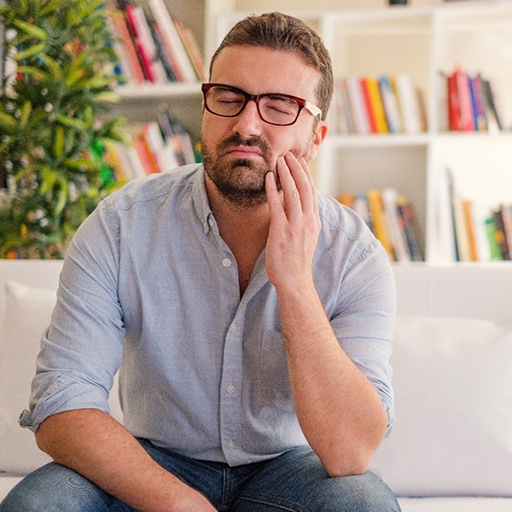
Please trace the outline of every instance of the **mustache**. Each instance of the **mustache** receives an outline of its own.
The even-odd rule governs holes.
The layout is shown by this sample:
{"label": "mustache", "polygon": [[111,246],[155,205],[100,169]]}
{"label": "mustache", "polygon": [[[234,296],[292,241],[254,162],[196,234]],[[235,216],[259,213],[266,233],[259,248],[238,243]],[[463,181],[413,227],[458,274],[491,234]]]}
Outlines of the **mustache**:
{"label": "mustache", "polygon": [[270,153],[270,149],[268,144],[262,139],[256,136],[248,138],[244,138],[238,134],[234,133],[222,141],[219,145],[218,150],[221,154],[226,151],[235,146],[240,146],[255,147],[261,150],[264,157],[267,157]]}

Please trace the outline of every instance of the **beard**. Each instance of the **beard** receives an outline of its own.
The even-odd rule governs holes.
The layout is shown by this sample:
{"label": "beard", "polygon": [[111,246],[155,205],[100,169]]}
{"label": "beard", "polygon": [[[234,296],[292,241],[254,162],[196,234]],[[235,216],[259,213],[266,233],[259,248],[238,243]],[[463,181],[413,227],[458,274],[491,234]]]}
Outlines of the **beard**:
{"label": "beard", "polygon": [[[213,151],[203,140],[202,149],[202,155],[205,171],[221,195],[232,204],[239,207],[246,207],[257,206],[266,202],[265,175],[269,172],[274,172],[278,181],[275,165],[272,161],[270,147],[264,140],[258,137],[243,139],[240,135],[235,133],[221,142]],[[242,158],[236,159],[225,158],[226,151],[235,146],[257,147],[261,151],[262,159],[257,161]]]}

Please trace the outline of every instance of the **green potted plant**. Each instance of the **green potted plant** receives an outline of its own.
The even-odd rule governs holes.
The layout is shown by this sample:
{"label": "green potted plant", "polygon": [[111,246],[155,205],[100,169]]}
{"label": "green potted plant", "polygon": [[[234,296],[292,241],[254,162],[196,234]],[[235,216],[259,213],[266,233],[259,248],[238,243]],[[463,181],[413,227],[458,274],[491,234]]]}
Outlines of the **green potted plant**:
{"label": "green potted plant", "polygon": [[0,8],[0,19],[4,42],[3,53],[12,72],[4,75],[0,87],[0,257],[59,258],[63,256],[70,237],[99,201],[117,185],[110,170],[102,159],[103,144],[106,139],[120,140],[120,126],[123,118],[105,114],[117,97],[113,89],[120,79],[114,72],[117,58],[112,48],[107,15],[103,0],[9,0],[8,5]]}

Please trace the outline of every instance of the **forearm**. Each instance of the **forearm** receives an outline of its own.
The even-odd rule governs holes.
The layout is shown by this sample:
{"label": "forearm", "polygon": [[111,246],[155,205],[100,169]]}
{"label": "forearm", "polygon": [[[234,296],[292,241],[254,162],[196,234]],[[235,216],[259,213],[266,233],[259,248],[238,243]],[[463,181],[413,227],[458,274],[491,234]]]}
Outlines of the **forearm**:
{"label": "forearm", "polygon": [[386,430],[387,418],[378,392],[370,381],[354,364],[342,349],[333,331],[312,283],[307,287],[303,284],[299,287],[278,291],[283,334],[287,355],[292,392],[298,418],[306,438],[323,463],[326,469],[332,476],[363,473],[367,467]]}
{"label": "forearm", "polygon": [[50,417],[43,422],[37,431],[36,438],[39,447],[46,452],[58,463],[74,470],[122,501],[143,512],[163,511],[170,512],[198,511],[210,512],[215,510],[204,497],[157,464],[126,429],[106,414],[98,410],[85,409],[61,413]]}

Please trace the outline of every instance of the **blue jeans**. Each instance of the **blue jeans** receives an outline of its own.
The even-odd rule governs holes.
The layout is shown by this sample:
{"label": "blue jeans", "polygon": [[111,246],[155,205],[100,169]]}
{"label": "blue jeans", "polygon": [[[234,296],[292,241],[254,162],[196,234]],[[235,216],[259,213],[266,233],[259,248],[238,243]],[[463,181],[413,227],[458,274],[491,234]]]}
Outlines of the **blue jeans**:
{"label": "blue jeans", "polygon": [[[221,463],[194,460],[154,446],[146,440],[140,440],[141,444],[159,464],[205,495],[217,510],[235,512],[266,512],[279,511],[302,512],[380,512],[401,511],[396,499],[386,484],[371,472],[356,476],[330,478],[314,453],[307,447],[297,448],[269,461],[234,467]],[[0,505],[0,512],[108,512],[126,512],[135,510],[119,501],[76,473],[55,463],[51,463],[30,474],[14,488]]]}

